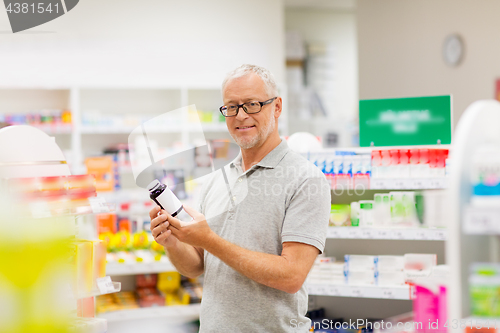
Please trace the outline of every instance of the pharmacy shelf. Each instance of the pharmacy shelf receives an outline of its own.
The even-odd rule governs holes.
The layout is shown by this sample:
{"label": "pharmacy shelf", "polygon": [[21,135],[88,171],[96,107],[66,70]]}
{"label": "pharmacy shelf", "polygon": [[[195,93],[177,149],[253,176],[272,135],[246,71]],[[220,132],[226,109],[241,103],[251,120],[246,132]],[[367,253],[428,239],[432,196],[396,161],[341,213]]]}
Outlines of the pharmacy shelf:
{"label": "pharmacy shelf", "polygon": [[370,181],[370,189],[384,189],[393,190],[401,189],[408,190],[431,189],[444,189],[448,187],[448,178],[444,177],[439,178],[413,178],[391,179],[382,179],[372,178]]}
{"label": "pharmacy shelf", "polygon": [[121,289],[121,283],[119,282],[112,282],[112,287],[111,287],[104,292],[102,292],[98,289],[97,288],[85,293],[79,293],[76,295],[76,299],[79,299],[93,297],[101,295],[109,294],[119,292]]}
{"label": "pharmacy shelf", "polygon": [[189,305],[157,307],[142,308],[109,312],[98,314],[98,318],[106,319],[108,322],[129,321],[144,319],[166,318],[173,323],[188,323],[199,319],[200,311],[200,304],[193,304]]}
{"label": "pharmacy shelf", "polygon": [[315,284],[308,284],[307,288],[309,295],[324,296],[350,297],[365,298],[387,299],[408,300],[412,300],[412,290],[409,285],[399,286],[365,286],[322,284],[323,285]]}
{"label": "pharmacy shelf", "polygon": [[393,240],[415,240],[438,241],[445,241],[448,236],[448,231],[444,229],[416,228],[375,228],[353,227],[349,227],[329,227],[327,231],[327,238],[332,239],[370,239]]}
{"label": "pharmacy shelf", "polygon": [[[140,125],[131,127],[123,126],[82,126],[81,131],[82,134],[129,134],[136,130]],[[182,133],[186,131],[191,133],[200,132],[200,125],[189,125],[183,126],[179,124],[168,129],[164,128],[154,128],[148,129],[148,133],[162,133],[166,134],[173,133]],[[227,126],[223,123],[200,123],[203,132],[223,132],[227,131]]]}
{"label": "pharmacy shelf", "polygon": [[72,124],[35,124],[30,124],[30,125],[43,131],[49,135],[67,134],[71,134],[73,130],[73,128]]}
{"label": "pharmacy shelf", "polygon": [[104,198],[100,196],[90,197],[74,204],[72,202],[64,201],[49,202],[45,201],[35,201],[29,204],[29,209],[24,214],[29,214],[34,218],[64,217],[65,216],[76,216],[93,214],[110,213],[115,211],[115,205],[111,203],[107,203]]}
{"label": "pharmacy shelf", "polygon": [[97,318],[78,317],[70,320],[68,333],[80,333],[84,332],[89,333],[105,333],[108,331],[107,322],[105,319]]}
{"label": "pharmacy shelf", "polygon": [[106,269],[106,274],[113,276],[133,275],[138,274],[150,274],[166,272],[172,271],[176,271],[176,269],[169,260],[164,262],[142,263],[133,263],[129,264],[125,263],[108,263]]}
{"label": "pharmacy shelf", "polygon": [[471,235],[496,235],[500,234],[500,207],[485,207],[469,206],[465,208],[464,214],[463,227],[463,233]]}

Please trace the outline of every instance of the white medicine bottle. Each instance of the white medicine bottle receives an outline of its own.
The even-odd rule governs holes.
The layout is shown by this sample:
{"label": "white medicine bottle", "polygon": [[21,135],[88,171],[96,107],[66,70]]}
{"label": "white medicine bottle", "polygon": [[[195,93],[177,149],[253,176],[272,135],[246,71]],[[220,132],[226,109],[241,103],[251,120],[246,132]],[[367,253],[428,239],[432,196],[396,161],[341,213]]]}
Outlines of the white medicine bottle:
{"label": "white medicine bottle", "polygon": [[155,179],[146,187],[150,193],[150,198],[159,206],[173,217],[175,217],[181,221],[185,222],[189,222],[194,219],[185,211],[181,202],[175,195],[168,187],[167,185],[161,183]]}

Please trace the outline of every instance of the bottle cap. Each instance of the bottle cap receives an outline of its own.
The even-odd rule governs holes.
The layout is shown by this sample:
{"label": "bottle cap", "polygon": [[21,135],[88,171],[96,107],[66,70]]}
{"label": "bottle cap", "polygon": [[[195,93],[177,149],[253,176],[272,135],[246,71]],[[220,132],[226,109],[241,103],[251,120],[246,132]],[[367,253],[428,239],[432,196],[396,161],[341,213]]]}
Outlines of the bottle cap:
{"label": "bottle cap", "polygon": [[147,185],[147,187],[148,191],[152,191],[161,184],[160,183],[160,182],[156,179],[154,180]]}

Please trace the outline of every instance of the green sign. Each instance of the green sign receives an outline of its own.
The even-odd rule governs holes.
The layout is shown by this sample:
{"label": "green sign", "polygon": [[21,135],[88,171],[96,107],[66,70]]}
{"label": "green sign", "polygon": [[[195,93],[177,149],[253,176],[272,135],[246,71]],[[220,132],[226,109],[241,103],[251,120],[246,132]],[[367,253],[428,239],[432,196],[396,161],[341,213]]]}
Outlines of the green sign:
{"label": "green sign", "polygon": [[433,96],[429,97],[399,98],[393,99],[359,100],[359,123],[360,147],[381,146],[451,144],[451,96]]}

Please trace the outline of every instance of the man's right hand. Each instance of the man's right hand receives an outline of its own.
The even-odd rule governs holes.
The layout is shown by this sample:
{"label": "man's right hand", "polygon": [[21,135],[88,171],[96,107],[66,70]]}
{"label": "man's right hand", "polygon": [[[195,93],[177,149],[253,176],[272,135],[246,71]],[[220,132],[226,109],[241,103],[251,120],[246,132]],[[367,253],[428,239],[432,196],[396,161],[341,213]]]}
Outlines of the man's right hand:
{"label": "man's right hand", "polygon": [[149,213],[151,220],[151,224],[150,229],[155,240],[159,244],[167,248],[172,247],[178,242],[177,238],[171,234],[171,230],[167,229],[169,225],[168,219],[170,216],[166,211],[162,210],[159,206],[155,206]]}

